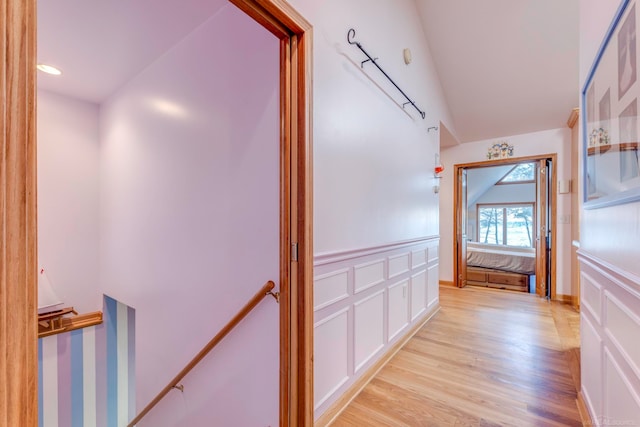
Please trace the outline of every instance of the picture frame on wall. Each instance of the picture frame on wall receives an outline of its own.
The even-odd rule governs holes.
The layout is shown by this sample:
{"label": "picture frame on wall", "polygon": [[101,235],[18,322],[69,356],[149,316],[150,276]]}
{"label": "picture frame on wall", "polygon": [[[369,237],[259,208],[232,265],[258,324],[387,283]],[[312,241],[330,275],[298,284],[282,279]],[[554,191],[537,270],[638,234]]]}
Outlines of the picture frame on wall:
{"label": "picture frame on wall", "polygon": [[586,209],[597,208],[640,200],[640,149],[638,103],[640,96],[640,83],[637,78],[638,62],[637,24],[639,17],[636,5],[637,0],[624,0],[617,12],[589,73],[582,92],[583,138],[583,171],[584,205]]}

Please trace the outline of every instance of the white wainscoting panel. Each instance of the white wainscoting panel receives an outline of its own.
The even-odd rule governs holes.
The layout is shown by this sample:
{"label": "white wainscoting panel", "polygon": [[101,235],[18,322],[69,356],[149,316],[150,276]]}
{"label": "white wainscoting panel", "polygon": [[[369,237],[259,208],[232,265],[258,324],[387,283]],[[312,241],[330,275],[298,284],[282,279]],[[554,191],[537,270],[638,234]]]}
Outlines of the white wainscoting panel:
{"label": "white wainscoting panel", "polygon": [[383,283],[385,279],[384,274],[384,260],[377,260],[375,261],[355,266],[355,292],[357,293],[376,285]]}
{"label": "white wainscoting panel", "polygon": [[331,273],[315,277],[314,280],[314,300],[315,310],[319,309],[348,297],[348,269],[344,268]]}
{"label": "white wainscoting panel", "polygon": [[314,387],[314,394],[316,398],[316,407],[320,405],[331,396],[335,390],[348,380],[349,376],[348,367],[348,310],[345,309],[319,322],[314,325],[314,358],[315,364]]}
{"label": "white wainscoting panel", "polygon": [[426,271],[422,271],[411,277],[411,319],[414,320],[425,310],[426,306]]}
{"label": "white wainscoting panel", "polygon": [[590,311],[592,315],[599,324],[601,322],[602,304],[602,287],[596,283],[594,279],[588,274],[581,272],[581,285],[580,289],[581,293],[580,303],[583,307]]}
{"label": "white wainscoting panel", "polygon": [[412,267],[413,269],[426,265],[427,261],[427,256],[428,248],[424,248],[424,249],[417,250],[412,252]]}
{"label": "white wainscoting panel", "polygon": [[391,340],[409,324],[408,285],[408,280],[404,280],[389,287],[388,319],[389,339]]}
{"label": "white wainscoting panel", "polygon": [[384,346],[384,290],[354,304],[354,327],[355,343],[354,350],[355,370],[356,372]]}
{"label": "white wainscoting panel", "polygon": [[427,307],[429,308],[433,306],[439,302],[439,268],[437,264],[432,265],[428,268],[427,281]]}
{"label": "white wainscoting panel", "polygon": [[439,257],[439,247],[440,246],[436,245],[432,246],[427,249],[428,255],[428,261],[430,264],[438,261]]}
{"label": "white wainscoting panel", "polygon": [[636,314],[632,313],[629,307],[607,292],[605,292],[606,306],[606,326],[605,330],[608,337],[625,359],[634,371],[636,376],[640,376],[640,368],[637,363],[640,363],[640,320]]}
{"label": "white wainscoting panel", "polygon": [[388,275],[390,279],[399,276],[400,274],[408,272],[410,270],[409,263],[409,253],[405,253],[397,256],[389,257],[389,273]]}
{"label": "white wainscoting panel", "polygon": [[[581,316],[581,366],[590,366],[588,370],[582,369],[581,374],[581,380],[584,398],[593,411],[591,416],[594,419],[602,414],[602,353],[603,343],[596,330],[589,319]],[[593,414],[598,414],[594,418]]]}
{"label": "white wainscoting panel", "polygon": [[640,311],[640,278],[579,249],[581,276],[581,390],[592,420],[598,425],[640,425]]}
{"label": "white wainscoting panel", "polygon": [[602,425],[638,425],[640,422],[640,398],[637,391],[633,389],[628,378],[624,373],[610,352],[605,351],[605,396],[604,411],[602,421]]}
{"label": "white wainscoting panel", "polygon": [[[439,295],[438,280],[438,236],[332,253],[317,254],[314,261],[314,286],[315,346],[316,352],[314,361],[315,389],[315,418],[319,417],[366,372],[384,356],[394,344],[404,339],[413,326],[424,320],[427,314],[438,308]],[[425,309],[431,303],[430,310]]]}

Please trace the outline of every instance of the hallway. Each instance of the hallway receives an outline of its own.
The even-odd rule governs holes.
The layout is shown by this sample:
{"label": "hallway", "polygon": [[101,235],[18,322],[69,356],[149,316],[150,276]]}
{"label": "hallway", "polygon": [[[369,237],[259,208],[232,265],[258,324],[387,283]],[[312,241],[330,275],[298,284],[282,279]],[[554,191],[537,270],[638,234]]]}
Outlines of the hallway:
{"label": "hallway", "polygon": [[551,426],[582,426],[576,402],[576,383],[579,379],[579,314],[569,306],[556,302],[551,303],[528,294],[469,287],[462,289],[440,286],[440,312],[407,343],[375,377],[336,420],[333,426]]}

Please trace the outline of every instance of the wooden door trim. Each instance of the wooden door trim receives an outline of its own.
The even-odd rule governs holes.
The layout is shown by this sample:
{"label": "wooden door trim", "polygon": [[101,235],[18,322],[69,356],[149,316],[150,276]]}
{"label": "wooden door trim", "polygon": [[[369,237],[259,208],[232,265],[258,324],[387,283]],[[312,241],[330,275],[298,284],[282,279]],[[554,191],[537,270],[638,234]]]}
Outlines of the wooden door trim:
{"label": "wooden door trim", "polygon": [[571,237],[572,241],[571,250],[571,284],[572,304],[576,310],[580,310],[580,281],[579,264],[577,252],[578,249],[573,242],[579,242],[580,238],[580,201],[579,192],[580,188],[579,169],[579,155],[580,151],[579,136],[579,125],[578,127],[580,108],[574,108],[571,112],[567,124],[571,131],[571,187],[570,191],[571,205]]}
{"label": "wooden door trim", "polygon": [[485,161],[455,164],[453,172],[454,180],[453,233],[454,244],[453,247],[453,272],[454,284],[457,283],[458,271],[457,259],[458,255],[457,232],[458,234],[457,214],[460,207],[457,200],[460,189],[457,177],[459,169],[470,169],[482,167],[516,164],[531,161],[537,161],[546,159],[550,159],[553,165],[552,172],[550,194],[552,194],[551,201],[551,217],[550,222],[554,225],[551,230],[551,279],[550,283],[551,289],[551,300],[556,299],[556,292],[557,236],[557,223],[556,219],[557,211],[557,176],[558,162],[556,153],[545,154]]}
{"label": "wooden door trim", "polygon": [[[546,283],[546,278],[551,276],[550,267],[547,263],[547,251],[551,249],[547,246],[547,232],[551,218],[547,216],[549,204],[549,190],[548,182],[549,178],[548,174],[547,159],[539,159],[536,163],[535,171],[536,179],[536,201],[540,203],[535,217],[538,219],[538,224],[535,230],[536,234],[536,242],[535,246],[536,252],[536,281],[535,286],[536,294],[541,297],[546,297],[548,291],[551,296],[551,291],[546,288],[551,285]],[[543,290],[540,285],[542,276],[544,276],[545,287]],[[544,233],[541,235],[541,230],[544,226]],[[542,181],[541,175],[544,175],[544,181]]]}
{"label": "wooden door trim", "polygon": [[[466,263],[461,252],[461,248],[459,236],[459,229],[458,224],[462,223],[462,212],[460,208],[460,204],[462,188],[461,183],[462,172],[465,168],[454,165],[454,217],[453,221],[454,227],[454,231],[453,235],[454,241],[454,256],[453,260],[454,268],[454,273],[453,280],[454,286],[462,288],[466,286]],[[459,267],[461,264],[465,264],[465,271],[460,271]],[[458,277],[462,273],[463,278]]]}
{"label": "wooden door trim", "polygon": [[[0,82],[2,96],[0,121],[3,133],[0,162],[0,332],[0,380],[6,391],[0,398],[0,425],[38,426],[37,388],[38,384],[36,312],[37,294],[36,99],[36,0],[2,0],[0,20],[4,29],[1,41],[2,75]],[[280,425],[313,425],[313,319],[312,280],[313,276],[312,213],[311,98],[311,25],[287,3],[281,0],[229,0],[280,39],[281,125],[281,288],[282,300],[280,312],[281,334],[281,358]],[[295,241],[298,246],[298,260],[292,260],[291,245]]]}
{"label": "wooden door trim", "polygon": [[38,409],[37,398],[38,379],[36,310],[37,300],[37,269],[36,126],[36,0],[11,1],[3,0],[0,13],[2,33],[0,54],[2,59],[0,117],[3,137],[0,152],[0,382],[4,391],[0,394],[0,426],[37,426]]}

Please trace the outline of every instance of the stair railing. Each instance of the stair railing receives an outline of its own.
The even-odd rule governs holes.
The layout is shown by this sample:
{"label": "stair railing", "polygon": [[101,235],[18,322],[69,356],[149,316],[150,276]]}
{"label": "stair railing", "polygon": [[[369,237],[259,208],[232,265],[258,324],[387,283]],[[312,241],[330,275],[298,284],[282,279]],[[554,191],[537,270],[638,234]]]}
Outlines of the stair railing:
{"label": "stair railing", "polygon": [[230,331],[234,329],[252,309],[256,307],[259,302],[268,295],[273,296],[278,302],[279,298],[279,293],[271,292],[275,286],[274,281],[268,281],[249,301],[201,350],[157,395],[126,427],[133,427],[174,388],[182,390],[183,386],[179,384],[182,379],[227,335]]}

